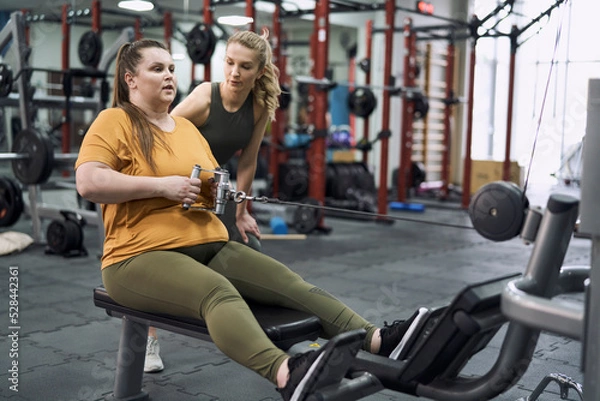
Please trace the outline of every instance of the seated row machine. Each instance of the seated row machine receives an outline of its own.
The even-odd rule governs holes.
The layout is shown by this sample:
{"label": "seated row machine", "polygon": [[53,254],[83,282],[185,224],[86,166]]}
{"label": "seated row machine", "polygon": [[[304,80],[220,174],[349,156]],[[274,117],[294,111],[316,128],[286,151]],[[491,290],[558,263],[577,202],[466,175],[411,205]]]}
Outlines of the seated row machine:
{"label": "seated row machine", "polygon": [[[459,293],[449,305],[433,309],[421,331],[417,332],[399,360],[393,360],[357,350],[361,338],[340,340],[348,350],[345,354],[347,362],[343,372],[336,371],[336,379],[319,378],[318,386],[306,400],[356,400],[385,388],[396,391],[437,400],[476,400],[491,399],[512,386],[518,381],[531,360],[541,329],[550,329],[579,339],[583,331],[583,314],[570,319],[569,328],[544,327],[560,318],[553,311],[552,298],[561,293],[584,290],[584,282],[589,276],[589,267],[561,267],[578,215],[578,200],[562,195],[552,195],[549,200],[527,269],[523,274],[513,274],[468,286]],[[199,320],[146,313],[121,306],[111,299],[101,286],[94,290],[94,302],[111,316],[122,318],[123,322],[112,400],[144,400],[149,397],[142,389],[143,366],[148,325],[199,338],[210,340],[205,323]],[[286,351],[297,342],[316,339],[320,330],[318,318],[303,313],[282,308],[251,305],[259,322],[273,342]],[[477,377],[459,374],[471,357],[484,348],[506,322],[508,325],[501,350],[495,363],[488,372]],[[539,299],[549,303],[543,308],[519,303],[523,297]]]}

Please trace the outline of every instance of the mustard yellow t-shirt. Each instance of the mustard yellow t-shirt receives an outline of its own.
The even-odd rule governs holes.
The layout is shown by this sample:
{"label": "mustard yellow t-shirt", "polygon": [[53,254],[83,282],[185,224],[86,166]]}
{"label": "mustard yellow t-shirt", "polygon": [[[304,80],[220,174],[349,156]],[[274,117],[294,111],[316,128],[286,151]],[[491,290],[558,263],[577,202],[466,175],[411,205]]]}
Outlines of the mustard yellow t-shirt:
{"label": "mustard yellow t-shirt", "polygon": [[[181,204],[165,198],[151,198],[115,204],[101,204],[105,233],[104,248],[102,258],[102,268],[150,250],[160,250],[228,240],[228,234],[225,226],[212,211],[183,210]],[[198,163],[203,169],[210,170],[215,169],[218,165],[210,150],[208,143],[193,124],[184,118],[174,116],[175,128],[172,132],[165,132],[166,141],[170,147],[170,151],[159,145],[155,146],[154,159],[158,172],[153,173],[134,141],[130,119],[121,108],[111,108],[102,111],[89,128],[82,143],[75,168],[86,162],[102,162],[120,173],[136,176],[167,176],[171,175],[190,176],[194,165]],[[200,177],[203,183],[202,194],[209,194],[208,180],[213,174],[203,171]],[[195,206],[208,204],[211,200],[201,197]]]}

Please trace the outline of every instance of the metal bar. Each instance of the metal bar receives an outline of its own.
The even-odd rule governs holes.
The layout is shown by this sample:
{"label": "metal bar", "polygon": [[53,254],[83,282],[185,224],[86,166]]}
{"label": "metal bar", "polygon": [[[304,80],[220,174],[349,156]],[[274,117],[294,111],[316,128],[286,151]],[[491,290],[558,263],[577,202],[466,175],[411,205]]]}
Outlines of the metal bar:
{"label": "metal bar", "polygon": [[600,396],[600,343],[598,339],[600,335],[600,211],[598,205],[598,191],[600,187],[600,170],[598,166],[597,152],[600,147],[600,79],[590,79],[588,86],[587,107],[587,118],[585,142],[583,149],[583,162],[581,192],[581,223],[578,230],[582,233],[590,235],[592,239],[591,270],[586,302],[586,320],[582,354],[582,364],[584,372],[584,401],[591,401],[598,400]]}
{"label": "metal bar", "polygon": [[470,203],[471,169],[471,151],[472,141],[473,119],[474,90],[475,80],[476,52],[476,45],[477,41],[473,38],[471,48],[470,66],[469,77],[468,108],[467,113],[467,124],[465,144],[465,151],[463,172],[461,205],[463,209],[467,209]]}
{"label": "metal bar", "polygon": [[[30,100],[30,104],[44,108],[51,108],[64,109],[66,100],[64,96],[50,96],[46,95],[46,96],[35,97]],[[84,110],[92,110],[98,108],[98,100],[91,98],[77,96],[70,98],[71,106],[73,109]],[[6,107],[4,106],[15,107],[20,106],[20,94],[11,93],[7,98],[0,98],[0,107]]]}
{"label": "metal bar", "polygon": [[[387,29],[385,33],[384,52],[385,56],[384,65],[384,86],[390,86],[391,72],[393,61],[393,41],[395,17],[396,6],[394,0],[386,0],[385,7],[385,16]],[[380,155],[380,163],[378,195],[378,214],[386,214],[388,207],[388,168],[389,146],[389,139],[386,135],[381,138]],[[390,91],[384,91],[383,96],[381,125],[382,123],[382,132],[390,131]]]}
{"label": "metal bar", "polygon": [[16,160],[25,159],[29,158],[29,156],[25,154],[11,153],[0,153],[0,160],[3,161],[9,161]]}
{"label": "metal bar", "polygon": [[561,269],[575,225],[578,215],[578,200],[570,196],[559,194],[552,194],[550,198],[540,226],[538,235],[525,273],[523,277],[508,284],[503,293],[501,306],[502,312],[512,320],[533,328],[547,330],[577,339],[582,339],[584,315],[582,307],[560,299],[552,300],[561,279]]}
{"label": "metal bar", "polygon": [[[316,4],[315,10],[314,31],[314,40],[311,54],[314,61],[314,74],[317,79],[325,79],[328,65],[329,41],[329,0],[319,0]],[[325,194],[325,184],[324,180],[326,168],[326,154],[325,137],[320,134],[311,142],[308,156],[309,160],[309,196],[321,202],[324,202]],[[322,133],[328,131],[326,111],[328,110],[328,93],[324,91],[314,91],[314,99],[313,103],[314,109],[314,124],[316,132]],[[319,225],[322,226],[322,220]]]}
{"label": "metal bar", "polygon": [[252,18],[252,22],[250,22],[248,29],[248,30],[256,32],[256,15],[254,5],[254,0],[246,0],[246,4],[245,13],[246,16]]}
{"label": "metal bar", "polygon": [[141,26],[141,19],[140,17],[136,17],[134,23],[135,39],[136,41],[142,39],[143,37]]}
{"label": "metal bar", "polygon": [[148,324],[132,321],[127,317],[123,317],[119,348],[117,359],[115,381],[113,391],[113,395],[114,399],[123,400],[148,400],[148,395],[142,391],[143,369],[148,331]]}
{"label": "metal bar", "polygon": [[[14,153],[10,152],[6,153],[2,152],[4,153],[0,153],[0,161],[8,161],[28,159],[32,157],[30,154],[18,153]],[[58,161],[75,161],[78,157],[78,153],[57,153],[53,155],[53,160]]]}
{"label": "metal bar", "polygon": [[172,49],[171,48],[171,40],[173,36],[173,23],[172,12],[168,11],[164,13],[164,41],[170,53],[171,53]]}
{"label": "metal bar", "polygon": [[[204,0],[203,17],[204,24],[208,25],[212,25],[214,17],[213,12],[213,8],[211,4],[211,0]],[[204,82],[211,82],[211,63],[209,62],[203,65],[204,69]],[[194,70],[194,66],[192,63],[192,71]],[[191,81],[194,82],[194,80]]]}
{"label": "metal bar", "polygon": [[[429,115],[422,116],[422,144],[421,159],[426,171],[427,171],[429,151],[429,131],[430,133]],[[432,54],[431,43],[427,43],[423,62],[424,87],[423,89],[425,94],[428,95],[431,91],[431,64]],[[414,123],[413,126],[414,129]]]}
{"label": "metal bar", "polygon": [[[407,195],[406,189],[409,187],[409,172],[411,164],[412,154],[412,128],[413,122],[414,102],[409,99],[404,98],[402,102],[402,112],[401,131],[398,174],[397,177],[397,200],[405,203]],[[414,40],[415,35],[412,31],[412,20],[407,18],[404,27],[404,72],[403,77],[405,86],[411,86],[414,82],[414,62],[416,51]]]}
{"label": "metal bar", "polygon": [[[57,219],[63,220],[64,217],[60,210],[65,210],[56,205],[47,204],[40,201],[39,197],[35,197],[37,199],[34,203],[34,208],[26,204],[25,211],[26,213],[31,215],[35,214],[40,221],[43,218],[52,220]],[[75,210],[75,212],[84,218],[87,224],[102,227],[103,225],[101,216],[95,211],[80,209]],[[34,196],[37,196],[36,191],[34,191]],[[37,187],[35,186],[30,186],[29,191],[32,187]]]}
{"label": "metal bar", "polygon": [[520,29],[518,30],[517,35],[518,36],[519,36],[524,32],[534,25],[544,17],[546,16],[550,17],[550,15],[554,9],[555,8],[565,1],[566,0],[557,0],[555,3],[543,12],[539,14],[536,18],[533,18],[530,22]]}
{"label": "metal bar", "polygon": [[[453,108],[450,104],[446,104],[444,108],[443,141],[444,149],[442,152],[442,165],[441,178],[442,182],[441,193],[441,198],[445,199],[449,196],[450,166],[451,128],[452,114]],[[446,82],[445,94],[448,99],[454,96],[454,74],[455,52],[455,45],[452,40],[447,47],[445,78]]]}
{"label": "metal bar", "polygon": [[327,78],[323,78],[319,79],[313,77],[307,76],[302,76],[300,75],[295,77],[296,81],[302,83],[314,85],[327,89],[333,88],[337,86],[346,86],[354,88],[377,89],[385,91],[396,92],[400,93],[402,92],[411,93],[416,92],[420,92],[420,89],[415,87],[400,87],[389,85],[373,85],[369,83],[363,84],[352,84],[344,82],[339,82],[331,80]]}
{"label": "metal bar", "polygon": [[[512,132],[512,128],[514,109],[513,105],[514,103],[514,96],[516,61],[516,53],[517,49],[516,42],[516,36],[511,35],[510,59],[509,66],[508,98],[507,101],[507,119],[505,145],[505,156],[503,164],[503,170],[502,179],[505,181],[511,181],[511,152]],[[516,32],[516,26],[513,26],[512,33]]]}
{"label": "metal bar", "polygon": [[[366,59],[369,60],[369,64],[371,65],[372,55],[372,40],[373,20],[369,19],[366,24]],[[363,119],[363,141],[368,144],[369,141],[369,118],[368,116]],[[370,86],[371,82],[371,68],[365,73],[365,84]],[[363,151],[362,159],[364,164],[368,166],[369,156],[369,151]]]}
{"label": "metal bar", "polygon": [[[283,41],[281,18],[281,1],[276,1],[272,22],[273,32],[272,42],[273,62],[278,68],[280,73],[279,78],[280,85],[285,84],[287,80],[285,64],[286,62],[282,49]],[[279,196],[279,172],[280,158],[284,156],[277,145],[269,147],[269,172],[272,178],[272,190],[273,196]],[[273,142],[279,145],[283,140],[285,129],[285,112],[279,107],[275,112],[275,121],[272,122],[272,138]]]}
{"label": "metal bar", "polygon": [[582,340],[583,330],[584,314],[582,306],[562,299],[547,299],[531,295],[521,288],[528,288],[530,284],[526,281],[517,281],[509,283],[504,291],[502,301],[502,310],[511,320],[518,321],[533,328],[549,331],[553,333],[569,337],[578,340]]}

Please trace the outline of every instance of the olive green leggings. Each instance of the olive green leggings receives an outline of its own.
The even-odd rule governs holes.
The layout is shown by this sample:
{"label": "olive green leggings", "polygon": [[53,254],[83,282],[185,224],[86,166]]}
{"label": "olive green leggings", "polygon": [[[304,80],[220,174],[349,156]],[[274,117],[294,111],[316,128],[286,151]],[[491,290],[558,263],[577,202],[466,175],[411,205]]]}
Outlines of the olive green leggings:
{"label": "olive green leggings", "polygon": [[234,241],[223,243],[213,243],[167,251],[152,251],[106,267],[102,271],[103,283],[109,295],[117,302],[132,308],[155,313],[163,313],[204,319],[213,341],[220,350],[233,360],[251,369],[276,384],[276,373],[281,363],[287,358],[287,354],[273,345],[255,319],[243,298],[265,304],[282,306],[314,314],[322,320],[322,338],[330,338],[340,333],[359,328],[368,330],[363,348],[369,351],[371,338],[376,328],[341,302],[325,291],[308,283],[284,265],[272,258]]}

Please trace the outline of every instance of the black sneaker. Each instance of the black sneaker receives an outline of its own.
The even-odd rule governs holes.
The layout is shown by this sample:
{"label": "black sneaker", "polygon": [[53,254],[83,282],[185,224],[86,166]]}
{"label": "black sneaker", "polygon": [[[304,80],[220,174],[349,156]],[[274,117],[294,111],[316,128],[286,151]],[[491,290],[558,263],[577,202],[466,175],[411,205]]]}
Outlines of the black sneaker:
{"label": "black sneaker", "polygon": [[306,384],[319,363],[320,358],[323,354],[323,347],[317,351],[310,351],[292,356],[288,361],[289,373],[289,378],[285,388],[277,388],[277,390],[282,396],[285,401],[296,401],[303,400],[306,396]]}
{"label": "black sneaker", "polygon": [[288,360],[289,378],[285,387],[276,389],[282,396],[285,401],[303,401],[316,390],[340,382],[345,376],[363,342],[367,332],[363,328],[339,334],[331,339],[319,350],[295,355]]}
{"label": "black sneaker", "polygon": [[394,321],[390,324],[384,323],[384,327],[380,330],[381,344],[378,354],[393,359],[401,359],[406,353],[414,341],[416,335],[427,319],[431,311],[426,308],[420,308],[407,320],[398,320]]}

